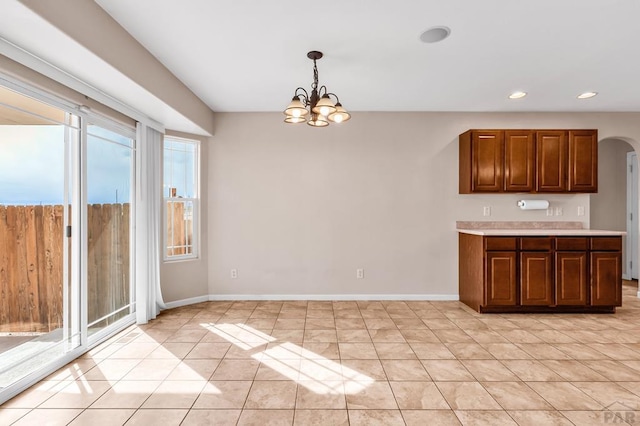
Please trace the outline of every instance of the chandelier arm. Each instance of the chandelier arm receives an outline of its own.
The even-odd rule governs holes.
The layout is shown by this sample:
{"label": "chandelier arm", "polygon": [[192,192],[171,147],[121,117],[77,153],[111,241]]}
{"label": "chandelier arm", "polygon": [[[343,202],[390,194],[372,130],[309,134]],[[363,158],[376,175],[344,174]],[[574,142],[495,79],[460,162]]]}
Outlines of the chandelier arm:
{"label": "chandelier arm", "polygon": [[[307,91],[302,87],[299,87],[295,90],[294,95],[294,96],[299,98],[302,97],[302,99],[300,99],[303,103],[308,104],[309,99],[309,95]],[[299,91],[305,92],[303,93],[299,93]]]}
{"label": "chandelier arm", "polygon": [[[319,95],[319,97],[322,97],[324,95],[329,94],[327,89],[326,86],[322,85],[319,89],[318,91]],[[321,92],[324,90],[324,93]]]}
{"label": "chandelier arm", "polygon": [[336,101],[336,103],[340,103],[338,96],[334,93],[330,92],[325,93],[329,96],[331,96],[335,97]]}

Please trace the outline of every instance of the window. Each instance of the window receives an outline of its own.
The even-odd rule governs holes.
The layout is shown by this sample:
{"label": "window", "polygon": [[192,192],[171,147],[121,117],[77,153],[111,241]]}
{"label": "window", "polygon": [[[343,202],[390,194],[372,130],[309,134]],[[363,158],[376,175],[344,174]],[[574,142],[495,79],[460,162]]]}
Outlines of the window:
{"label": "window", "polygon": [[166,136],[164,140],[164,181],[163,190],[165,219],[165,260],[179,260],[197,258],[198,254],[199,235],[199,190],[198,186],[199,145],[198,141]]}

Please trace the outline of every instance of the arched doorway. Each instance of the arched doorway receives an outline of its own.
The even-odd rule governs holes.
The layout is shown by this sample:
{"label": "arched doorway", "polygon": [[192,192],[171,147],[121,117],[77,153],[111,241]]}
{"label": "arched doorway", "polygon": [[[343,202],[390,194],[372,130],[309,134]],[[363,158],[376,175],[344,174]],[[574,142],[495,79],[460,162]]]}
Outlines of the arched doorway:
{"label": "arched doorway", "polygon": [[[603,229],[627,232],[627,236],[623,239],[623,266],[622,270],[624,279],[631,279],[638,276],[637,271],[640,265],[637,250],[638,235],[640,231],[637,214],[630,215],[633,211],[638,212],[638,196],[637,192],[638,174],[638,164],[634,165],[635,174],[632,174],[628,166],[628,157],[636,152],[634,148],[637,144],[627,138],[618,138],[610,137],[600,141],[598,145],[598,193],[591,196],[590,203],[590,228],[595,229]],[[630,197],[632,188],[635,188],[635,197]],[[629,180],[633,176],[635,187]],[[632,248],[633,240],[636,244]]]}

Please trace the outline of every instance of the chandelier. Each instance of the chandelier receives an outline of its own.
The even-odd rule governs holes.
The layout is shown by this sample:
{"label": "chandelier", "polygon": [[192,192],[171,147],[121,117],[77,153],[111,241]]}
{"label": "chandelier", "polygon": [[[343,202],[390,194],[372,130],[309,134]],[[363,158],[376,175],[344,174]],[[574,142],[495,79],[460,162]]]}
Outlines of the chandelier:
{"label": "chandelier", "polygon": [[[313,60],[314,65],[313,69],[314,75],[310,94],[302,87],[297,88],[291,102],[285,110],[285,123],[291,123],[295,124],[305,122],[309,125],[315,127],[324,127],[329,125],[329,121],[339,123],[349,120],[351,116],[342,106],[337,96],[333,93],[329,93],[324,85],[318,88],[318,73],[316,61],[323,57],[322,52],[316,51],[312,51],[307,54],[308,58]],[[331,97],[335,98],[336,102],[334,103]]]}

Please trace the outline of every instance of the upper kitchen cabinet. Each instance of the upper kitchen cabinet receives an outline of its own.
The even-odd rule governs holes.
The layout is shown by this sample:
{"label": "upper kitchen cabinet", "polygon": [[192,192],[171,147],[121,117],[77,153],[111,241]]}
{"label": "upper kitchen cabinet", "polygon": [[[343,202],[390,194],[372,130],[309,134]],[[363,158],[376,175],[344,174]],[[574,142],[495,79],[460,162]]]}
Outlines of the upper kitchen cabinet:
{"label": "upper kitchen cabinet", "polygon": [[534,132],[527,130],[504,130],[505,155],[504,160],[504,190],[508,192],[530,192],[534,190],[535,165],[535,143]]}
{"label": "upper kitchen cabinet", "polygon": [[537,155],[536,168],[537,175],[536,184],[536,192],[567,192],[566,173],[568,164],[567,159],[567,132],[560,130],[543,130],[536,132],[536,151]]}
{"label": "upper kitchen cabinet", "polygon": [[567,188],[569,192],[597,192],[598,159],[597,130],[570,130],[568,133],[568,148],[569,152],[568,157],[569,162]]}
{"label": "upper kitchen cabinet", "polygon": [[504,132],[500,130],[478,130],[466,132],[459,137],[460,147],[460,168],[459,193],[466,193],[477,192],[481,193],[492,192],[501,192],[503,185],[504,159]]}
{"label": "upper kitchen cabinet", "polygon": [[532,193],[574,193],[597,192],[597,130],[532,130],[511,129],[507,130],[469,130],[459,136],[459,194],[509,192]]}

